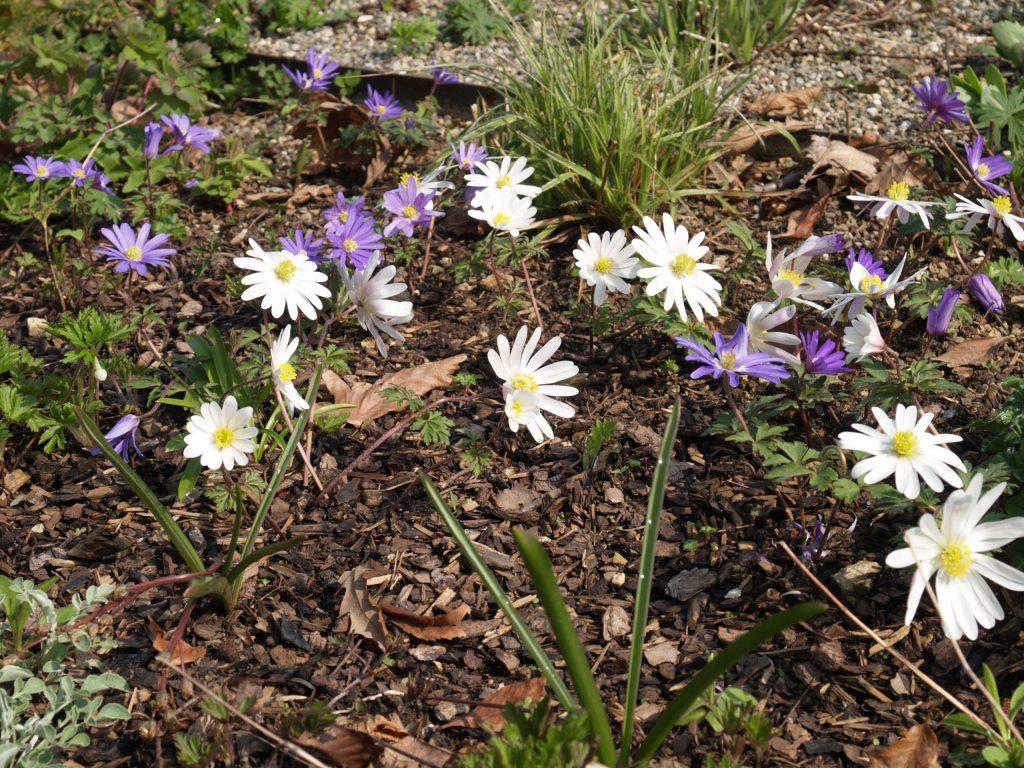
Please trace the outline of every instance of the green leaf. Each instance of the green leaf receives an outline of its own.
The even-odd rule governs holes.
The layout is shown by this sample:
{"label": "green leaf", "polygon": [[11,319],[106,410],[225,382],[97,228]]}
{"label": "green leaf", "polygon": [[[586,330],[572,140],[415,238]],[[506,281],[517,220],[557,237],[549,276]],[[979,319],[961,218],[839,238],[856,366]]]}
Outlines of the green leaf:
{"label": "green leaf", "polygon": [[177,497],[180,502],[194,489],[202,472],[203,466],[198,458],[188,459],[186,463],[177,487]]}
{"label": "green leaf", "polygon": [[983,735],[986,734],[986,730],[975,722],[965,714],[961,713],[957,713],[948,716],[941,721],[942,725],[959,729],[964,731]]}
{"label": "green leaf", "polygon": [[131,720],[131,713],[122,705],[117,703],[107,703],[101,708],[97,714],[97,719],[102,720]]}

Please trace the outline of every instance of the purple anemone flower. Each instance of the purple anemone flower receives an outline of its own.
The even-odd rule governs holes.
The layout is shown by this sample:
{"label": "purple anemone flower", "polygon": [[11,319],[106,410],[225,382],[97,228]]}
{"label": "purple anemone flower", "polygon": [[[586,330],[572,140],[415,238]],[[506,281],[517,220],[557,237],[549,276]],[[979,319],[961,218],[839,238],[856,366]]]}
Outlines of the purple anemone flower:
{"label": "purple anemone flower", "polygon": [[1000,314],[1005,310],[1005,304],[1002,296],[989,277],[982,273],[977,273],[968,280],[968,288],[972,296],[986,313],[990,312]]}
{"label": "purple anemone flower", "polygon": [[159,122],[150,122],[145,127],[144,132],[145,136],[144,149],[144,156],[148,159],[153,159],[157,157],[159,153],[159,145],[164,134],[164,128]]}
{"label": "purple anemone flower", "polygon": [[350,265],[358,269],[364,269],[374,253],[384,247],[383,240],[375,228],[372,217],[363,215],[349,217],[347,221],[328,228],[326,234],[332,246],[331,255],[338,261],[339,265]]}
{"label": "purple anemone flower", "polygon": [[431,219],[443,216],[442,212],[436,211],[429,207],[433,197],[432,193],[419,191],[415,178],[409,177],[404,184],[383,194],[383,203],[385,208],[396,216],[384,229],[384,235],[389,236],[398,230],[408,237],[413,235],[415,226],[427,226]]}
{"label": "purple anemone flower", "polygon": [[930,123],[935,121],[948,122],[956,121],[967,123],[969,119],[964,102],[952,92],[947,82],[935,77],[929,77],[922,82],[911,86],[912,90],[919,99],[918,109],[925,113],[925,120]]}
{"label": "purple anemone flower", "polygon": [[12,170],[17,173],[24,175],[29,182],[44,181],[54,177],[59,177],[63,175],[64,164],[52,157],[48,158],[26,155],[21,162],[13,165]]}
{"label": "purple anemone flower", "polygon": [[96,171],[93,175],[91,181],[92,188],[102,191],[111,196],[116,196],[114,192],[110,187],[110,178],[98,169]]}
{"label": "purple anemone flower", "polygon": [[850,372],[849,368],[844,365],[844,352],[833,340],[826,338],[822,339],[817,329],[809,333],[801,332],[800,336],[803,348],[802,355],[805,371],[810,374],[832,376]]}
{"label": "purple anemone flower", "polygon": [[453,148],[453,157],[460,170],[466,173],[475,172],[477,169],[477,164],[488,160],[488,153],[480,146],[472,142],[468,144],[464,141],[460,140],[458,148]]}
{"label": "purple anemone flower", "polygon": [[695,379],[709,376],[718,379],[724,376],[731,387],[738,387],[741,376],[760,378],[776,384],[789,377],[790,373],[779,358],[763,352],[748,352],[749,337],[745,325],[740,323],[734,335],[727,339],[717,332],[713,334],[715,353],[711,352],[702,344],[693,339],[681,337],[676,338],[676,343],[690,351],[685,360],[701,364],[691,373],[691,378]]}
{"label": "purple anemone flower", "polygon": [[[126,414],[120,418],[106,434],[105,438],[114,450],[127,462],[130,457],[130,451],[134,450],[138,457],[142,458],[143,454],[136,442],[137,433],[141,423],[140,417],[134,414]],[[98,447],[93,447],[90,452],[94,456],[100,455],[101,451]]]}
{"label": "purple anemone flower", "polygon": [[879,278],[883,281],[889,277],[889,272],[884,268],[884,264],[880,259],[876,259],[871,251],[864,248],[857,250],[851,247],[845,260],[845,264],[848,271],[852,270],[854,263],[860,263],[868,272],[868,273]]}
{"label": "purple anemone flower", "polygon": [[927,315],[926,332],[932,335],[942,335],[947,332],[960,297],[962,292],[948,287],[944,292],[938,304],[929,310]]}
{"label": "purple anemone flower", "polygon": [[324,240],[306,232],[300,229],[296,229],[293,237],[281,237],[279,240],[283,250],[298,256],[304,256],[316,262],[321,261],[318,257],[320,250],[324,244]]}
{"label": "purple anemone flower", "polygon": [[307,71],[303,72],[297,68],[293,70],[286,66],[281,66],[300,90],[305,92],[320,91],[325,91],[329,89],[333,82],[334,77],[341,68],[338,64],[330,61],[328,54],[319,52],[310,47],[306,54]]}
{"label": "purple anemone flower", "polygon": [[365,198],[361,196],[357,197],[350,201],[345,197],[343,192],[338,192],[336,199],[336,205],[324,211],[324,217],[328,228],[345,225],[351,218],[357,218],[363,216],[369,216],[365,209]]}
{"label": "purple anemone flower", "polygon": [[431,70],[431,74],[434,82],[440,85],[455,84],[460,82],[458,77],[442,67],[436,67]]}
{"label": "purple anemone flower", "polygon": [[974,176],[981,185],[995,194],[1006,196],[1010,194],[1006,189],[991,182],[1008,174],[1013,170],[1013,164],[1001,154],[985,156],[984,138],[978,133],[970,146],[964,141],[966,158]]}
{"label": "purple anemone flower", "polygon": [[125,273],[132,270],[142,276],[147,275],[149,267],[169,267],[170,263],[168,257],[176,254],[176,249],[163,247],[170,238],[165,234],[156,234],[150,237],[151,225],[144,221],[137,232],[127,223],[117,224],[110,228],[101,228],[101,233],[111,245],[100,248],[98,252],[107,256],[109,261],[117,262],[114,270],[118,273]]}
{"label": "purple anemone flower", "polygon": [[76,187],[84,187],[87,185],[93,185],[96,178],[102,173],[96,165],[94,158],[88,158],[84,164],[74,159],[70,159],[64,162],[61,176],[72,180],[72,185]]}
{"label": "purple anemone flower", "polygon": [[362,103],[370,113],[370,121],[374,123],[399,117],[403,114],[403,110],[394,96],[389,91],[377,92],[372,86],[368,86],[368,96]]}
{"label": "purple anemone flower", "polygon": [[188,147],[193,147],[207,155],[211,150],[209,143],[219,138],[220,134],[219,130],[197,125],[193,125],[187,116],[179,114],[173,114],[169,116],[161,116],[161,120],[171,134],[173,143],[162,152],[165,155],[184,150]]}

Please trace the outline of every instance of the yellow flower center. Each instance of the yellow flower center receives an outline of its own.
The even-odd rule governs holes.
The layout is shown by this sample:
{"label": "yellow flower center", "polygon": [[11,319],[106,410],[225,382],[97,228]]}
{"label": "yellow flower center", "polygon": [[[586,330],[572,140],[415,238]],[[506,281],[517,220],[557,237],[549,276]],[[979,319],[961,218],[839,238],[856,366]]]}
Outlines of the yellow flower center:
{"label": "yellow flower center", "polygon": [[49,168],[44,165],[40,165],[36,167],[35,175],[39,178],[46,178],[49,176],[50,172]]}
{"label": "yellow flower center", "polygon": [[990,167],[984,163],[980,163],[975,169],[977,175],[979,179],[985,179],[990,175],[991,171]]}
{"label": "yellow flower center", "polygon": [[538,383],[534,376],[528,373],[521,372],[514,375],[508,383],[514,390],[524,390],[533,393],[537,392],[538,388]]}
{"label": "yellow flower center", "polygon": [[74,168],[73,173],[74,177],[78,179],[85,179],[85,172],[83,168]]}
{"label": "yellow flower center", "polygon": [[778,274],[778,278],[780,278],[788,281],[795,287],[801,286],[805,279],[805,274],[792,270],[781,270]]}
{"label": "yellow flower center", "polygon": [[376,108],[376,113],[380,115],[386,114],[385,113],[387,108],[383,105],[377,105]]}
{"label": "yellow flower center", "polygon": [[999,216],[1004,216],[1010,212],[1012,205],[1010,198],[1006,196],[998,196],[992,200],[993,207]]}
{"label": "yellow flower center", "polygon": [[350,254],[354,252],[358,247],[358,243],[350,238],[343,241],[343,248],[346,253]]}
{"label": "yellow flower center", "polygon": [[410,204],[405,206],[402,210],[403,217],[412,219],[418,217],[418,211],[416,207]]}
{"label": "yellow flower center", "polygon": [[508,174],[503,174],[499,176],[495,183],[496,187],[500,189],[505,188],[509,186],[513,183],[511,179]]}
{"label": "yellow flower center", "polygon": [[973,553],[967,545],[962,543],[951,543],[942,549],[940,553],[940,563],[949,575],[955,578],[961,578],[967,575],[973,562]]}
{"label": "yellow flower center", "polygon": [[349,210],[344,210],[339,212],[338,217],[338,221],[342,223],[346,223],[349,218]]}
{"label": "yellow flower center", "polygon": [[220,427],[213,432],[213,442],[216,447],[222,450],[232,445],[235,439],[235,432],[233,429],[226,427]]}
{"label": "yellow flower center", "polygon": [[517,419],[523,415],[524,409],[522,405],[518,400],[514,400],[511,404],[511,408],[514,414]]}
{"label": "yellow flower center", "polygon": [[129,261],[136,262],[140,261],[142,258],[142,249],[138,245],[134,245],[125,250],[125,256]]}
{"label": "yellow flower center", "polygon": [[727,370],[733,370],[736,363],[736,354],[734,353],[728,352],[721,355],[721,366]]}
{"label": "yellow flower center", "polygon": [[297,378],[297,372],[293,365],[285,361],[278,369],[278,378],[285,383],[291,383]]}
{"label": "yellow flower center", "polygon": [[886,195],[890,200],[897,201],[905,201],[909,199],[910,193],[909,185],[905,182],[899,181],[901,182],[894,182],[887,188]]}
{"label": "yellow flower center", "polygon": [[290,260],[284,260],[275,267],[274,272],[275,276],[282,282],[287,283],[291,281],[295,275],[297,268],[295,264]]}
{"label": "yellow flower center", "polygon": [[671,264],[671,270],[675,277],[680,278],[687,276],[692,275],[697,265],[697,261],[686,254],[677,254],[674,258]]}
{"label": "yellow flower center", "polygon": [[507,226],[510,222],[511,218],[508,214],[503,212],[498,212],[494,217],[494,226],[499,227],[503,227]]}
{"label": "yellow flower center", "polygon": [[319,79],[323,77],[323,70],[319,68],[315,68],[313,71],[313,75],[315,79]]}
{"label": "yellow flower center", "polygon": [[898,457],[905,458],[911,457],[917,452],[919,441],[915,433],[911,431],[897,431],[893,436],[893,450]]}
{"label": "yellow flower center", "polygon": [[416,173],[404,172],[401,174],[400,181],[403,186],[407,184],[410,179],[414,181],[418,184],[419,182],[419,178]]}
{"label": "yellow flower center", "polygon": [[614,265],[612,260],[608,257],[600,257],[596,262],[594,266],[595,271],[603,275],[610,273]]}
{"label": "yellow flower center", "polygon": [[873,294],[883,287],[883,281],[879,276],[871,274],[862,278],[858,287],[862,293]]}

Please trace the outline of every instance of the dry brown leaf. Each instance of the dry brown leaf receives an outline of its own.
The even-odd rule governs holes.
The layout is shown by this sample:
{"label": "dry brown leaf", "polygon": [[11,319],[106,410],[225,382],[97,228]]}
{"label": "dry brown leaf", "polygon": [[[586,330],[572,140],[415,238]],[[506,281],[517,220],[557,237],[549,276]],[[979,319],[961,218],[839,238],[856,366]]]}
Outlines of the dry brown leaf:
{"label": "dry brown leaf", "polygon": [[955,344],[943,354],[933,359],[939,362],[945,363],[951,367],[978,366],[995,358],[997,351],[1012,337],[1006,336],[996,336],[987,338],[970,340]]}
{"label": "dry brown leaf", "polygon": [[810,173],[823,168],[832,175],[841,175],[848,172],[856,174],[866,180],[873,179],[878,172],[878,159],[841,141],[832,140],[819,136],[814,136],[806,151],[815,164]]}
{"label": "dry brown leaf", "polygon": [[769,93],[748,102],[747,109],[753,114],[764,117],[786,117],[804,110],[820,95],[822,90],[820,86],[813,86],[793,91]]}
{"label": "dry brown leaf", "polygon": [[400,723],[377,714],[367,725],[367,732],[379,742],[385,742],[394,746],[395,750],[387,749],[379,762],[380,768],[421,768],[425,765],[441,768],[447,764],[451,757],[450,753],[436,748],[410,735]]}
{"label": "dry brown leaf", "polygon": [[330,371],[324,371],[323,382],[337,404],[348,404],[354,406],[348,415],[347,424],[357,427],[403,407],[401,403],[395,403],[385,399],[383,392],[389,388],[407,388],[419,396],[423,396],[435,389],[451,386],[453,375],[468,356],[460,354],[440,360],[424,363],[420,365],[387,374],[371,385],[361,382],[351,385]]}
{"label": "dry brown leaf", "polygon": [[371,603],[364,575],[367,569],[358,566],[342,576],[341,580],[345,587],[345,593],[339,608],[339,613],[335,628],[336,632],[359,635],[374,641],[383,650],[387,634],[378,610]]}
{"label": "dry brown leaf", "polygon": [[811,122],[787,121],[783,123],[744,124],[732,133],[723,143],[725,154],[741,154],[760,148],[756,154],[767,159],[780,157],[793,153],[793,147],[785,133],[795,134],[813,129],[816,123]]}
{"label": "dry brown leaf", "polygon": [[814,234],[816,227],[822,216],[830,196],[826,194],[822,197],[809,208],[792,212],[787,221],[787,229],[783,237],[790,237],[797,240],[805,240]]}
{"label": "dry brown leaf", "polygon": [[901,739],[886,747],[867,750],[865,754],[868,759],[868,768],[939,768],[939,747],[937,737],[927,724],[918,724],[909,729]]}
{"label": "dry brown leaf", "polygon": [[543,677],[539,677],[503,686],[483,700],[484,704],[476,707],[467,714],[457,717],[447,723],[444,727],[488,728],[499,733],[505,724],[503,709],[505,705],[511,703],[516,704],[528,700],[535,703],[540,701],[544,695],[545,683]]}
{"label": "dry brown leaf", "polygon": [[937,176],[921,156],[911,155],[903,151],[895,153],[885,161],[877,175],[865,185],[865,193],[873,195],[879,195],[884,193],[892,183],[902,181],[913,187],[933,188],[937,180]]}
{"label": "dry brown leaf", "polygon": [[[193,647],[182,639],[175,644],[168,660],[175,665],[186,665],[202,659],[206,653],[206,647]],[[159,653],[165,653],[170,646],[171,638],[150,618],[150,628],[154,635],[152,643],[154,649]]]}
{"label": "dry brown leaf", "polygon": [[470,611],[470,607],[464,604],[439,616],[425,616],[391,605],[381,603],[378,607],[380,611],[390,622],[414,637],[426,641],[447,640],[465,637],[466,629],[462,623]]}
{"label": "dry brown leaf", "polygon": [[295,741],[303,747],[314,751],[340,768],[365,768],[374,763],[381,757],[383,750],[368,733],[340,725],[331,725],[326,728],[319,738],[311,735],[302,735]]}

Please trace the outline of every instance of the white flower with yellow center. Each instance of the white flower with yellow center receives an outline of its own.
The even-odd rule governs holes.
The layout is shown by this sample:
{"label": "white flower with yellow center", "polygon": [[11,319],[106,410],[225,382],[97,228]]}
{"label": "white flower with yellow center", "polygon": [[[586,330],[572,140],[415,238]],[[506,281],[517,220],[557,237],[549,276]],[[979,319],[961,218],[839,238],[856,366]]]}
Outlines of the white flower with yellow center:
{"label": "white flower with yellow center", "polygon": [[964,490],[953,491],[945,501],[940,523],[930,514],[922,516],[917,526],[907,531],[904,537],[909,547],[893,551],[886,559],[886,565],[895,568],[916,567],[909,592],[905,623],[910,626],[931,575],[936,574],[935,592],[945,633],[955,641],[964,636],[972,640],[978,637],[978,625],[989,629],[1005,617],[1002,608],[986,579],[1013,591],[1024,591],[1024,573],[992,557],[988,553],[1024,536],[1024,518],[1016,517],[985,523],[980,521],[1006,488],[1006,483],[999,483],[983,495],[983,476],[977,473]]}
{"label": "white flower with yellow center", "polygon": [[280,318],[286,311],[291,320],[296,320],[300,313],[311,320],[316,319],[316,310],[323,308],[321,297],[329,297],[331,292],[323,283],[327,282],[329,276],[317,270],[317,265],[306,256],[283,251],[265,251],[251,238],[246,256],[233,259],[235,265],[251,272],[240,279],[243,285],[250,286],[240,295],[243,301],[262,297],[261,309],[269,309],[273,318]]}
{"label": "white flower with yellow center", "polygon": [[[496,348],[488,351],[488,360],[495,374],[504,383],[502,388],[507,399],[517,392],[526,392],[536,398],[535,406],[538,411],[551,413],[564,418],[572,418],[576,411],[575,407],[556,398],[578,395],[578,388],[557,383],[576,376],[579,370],[576,364],[570,361],[548,362],[560,346],[562,338],[555,336],[537,350],[542,331],[539,327],[530,335],[527,327],[522,325],[512,345],[503,334],[498,336]],[[534,422],[541,432],[551,438],[554,431],[541,412],[527,419],[518,419],[527,426]],[[533,401],[523,401],[523,408]],[[531,427],[531,433],[536,438],[536,434]]]}
{"label": "white flower with yellow center", "polygon": [[534,393],[524,389],[510,391],[507,395],[505,403],[505,413],[508,419],[510,428],[516,434],[521,426],[525,426],[537,443],[541,443],[546,439],[554,438],[553,428],[541,412],[538,403],[538,396]]}
{"label": "white flower with yellow center", "polygon": [[619,292],[628,294],[631,290],[627,280],[635,277],[639,264],[632,246],[626,243],[626,235],[622,229],[612,233],[606,232],[601,235],[593,232],[589,233],[586,239],[580,239],[576,248],[573,252],[581,278],[594,288],[594,305],[599,306],[604,305],[609,291]]}
{"label": "white flower with yellow center", "polygon": [[836,293],[841,292],[841,288],[838,284],[812,276],[808,272],[812,260],[820,255],[838,252],[846,246],[842,236],[837,234],[821,237],[810,237],[802,243],[791,253],[784,249],[774,255],[771,235],[769,233],[765,251],[765,266],[773,291],[779,299],[795,301],[821,309],[819,302]]}
{"label": "white flower with yellow center", "polygon": [[698,321],[703,321],[704,315],[717,316],[721,300],[720,293],[722,285],[707,272],[718,268],[712,264],[702,263],[701,259],[708,253],[709,247],[702,245],[705,235],[701,232],[690,237],[686,227],[675,224],[671,216],[665,212],[661,228],[651,217],[643,217],[643,228],[634,225],[633,230],[637,236],[631,244],[637,253],[651,265],[638,270],[636,275],[648,281],[646,292],[649,297],[664,293],[663,307],[667,311],[676,306],[683,321],[688,319],[686,308],[687,304]]}
{"label": "white flower with yellow center", "polygon": [[961,478],[953,468],[966,471],[964,464],[945,444],[962,441],[959,435],[933,434],[927,430],[935,414],[925,412],[919,419],[917,407],[897,404],[894,419],[876,406],[871,410],[882,430],[859,424],[852,424],[853,432],[842,432],[839,436],[839,447],[845,449],[870,455],[852,467],[851,476],[854,480],[863,477],[866,484],[875,484],[895,474],[895,487],[909,499],[918,498],[920,491],[920,479],[936,492],[943,490],[943,482],[957,489],[962,486]]}
{"label": "white flower with yellow center", "polygon": [[375,252],[364,269],[350,273],[346,268],[341,268],[341,277],[346,289],[348,300],[355,306],[359,325],[371,334],[381,355],[386,358],[389,350],[380,332],[402,343],[405,338],[395,326],[409,322],[413,317],[413,303],[409,301],[398,301],[392,298],[406,291],[406,283],[392,283],[398,269],[393,265],[386,266],[374,274],[380,262],[379,252]]}
{"label": "white flower with yellow center", "polygon": [[532,198],[520,197],[508,188],[504,190],[490,190],[477,195],[474,202],[475,207],[468,211],[470,217],[484,221],[495,230],[507,232],[513,237],[519,236],[520,232],[533,226],[537,210],[532,204]]}
{"label": "white flower with yellow center", "polygon": [[799,357],[781,347],[797,347],[800,343],[799,337],[791,333],[771,329],[791,323],[798,309],[792,304],[780,309],[779,302],[762,301],[752,305],[748,313],[745,325],[748,333],[748,351],[769,353],[791,363],[799,362]]}
{"label": "white flower with yellow center", "polygon": [[940,204],[936,202],[914,201],[910,199],[910,188],[906,182],[896,181],[888,187],[884,196],[861,194],[848,195],[847,199],[857,202],[864,202],[871,203],[870,213],[880,219],[888,218],[894,211],[900,223],[905,224],[911,216],[918,216],[925,228],[930,228],[927,207]]}
{"label": "white flower with yellow center", "polygon": [[824,311],[825,316],[832,315],[833,324],[842,317],[853,318],[863,313],[868,305],[877,301],[883,301],[891,308],[895,308],[895,295],[916,281],[927,270],[923,269],[905,279],[900,279],[907,259],[905,255],[891,274],[884,278],[870,270],[861,261],[853,261],[849,269],[850,290],[832,295],[835,303]]}
{"label": "white flower with yellow center", "polygon": [[514,195],[532,199],[541,192],[541,188],[523,183],[535,172],[532,167],[527,166],[527,159],[523,157],[514,159],[505,155],[499,162],[488,160],[475,164],[479,172],[466,174],[465,181],[468,187],[477,191],[470,204],[479,207],[481,198],[491,191],[511,191]]}
{"label": "white flower with yellow center", "polygon": [[290,361],[297,349],[299,342],[299,338],[291,339],[291,326],[286,326],[271,346],[271,363],[272,375],[274,383],[290,410],[306,410],[310,407],[308,403],[299,393],[294,383],[299,373]]}
{"label": "white flower with yellow center", "polygon": [[853,318],[850,324],[844,329],[843,346],[846,352],[846,362],[860,361],[865,357],[883,353],[888,347],[880,331],[879,327],[871,314],[865,312]]}
{"label": "white flower with yellow center", "polygon": [[956,206],[955,211],[947,214],[946,218],[951,220],[968,217],[963,229],[965,233],[972,231],[982,218],[987,217],[987,225],[997,236],[1001,236],[1005,228],[1009,229],[1016,242],[1024,242],[1024,218],[1011,213],[1013,204],[1008,196],[999,196],[992,199],[979,199],[975,202],[961,195],[955,194],[959,201]]}
{"label": "white flower with yellow center", "polygon": [[202,405],[199,414],[192,415],[186,426],[185,446],[183,454],[186,458],[199,458],[203,466],[213,470],[223,468],[229,471],[236,465],[245,466],[248,462],[248,454],[255,450],[254,439],[258,431],[251,423],[253,411],[252,407],[238,408],[236,397],[228,395],[221,405],[216,402],[209,402]]}

